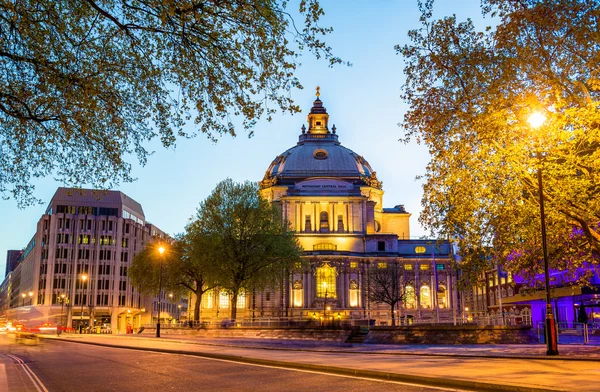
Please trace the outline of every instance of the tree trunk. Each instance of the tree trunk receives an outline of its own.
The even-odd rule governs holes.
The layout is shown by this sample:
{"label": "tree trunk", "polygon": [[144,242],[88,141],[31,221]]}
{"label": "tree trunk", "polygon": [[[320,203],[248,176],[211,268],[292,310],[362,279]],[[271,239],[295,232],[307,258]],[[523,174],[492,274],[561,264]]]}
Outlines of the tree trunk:
{"label": "tree trunk", "polygon": [[201,288],[196,290],[195,294],[196,296],[196,300],[194,306],[194,321],[199,322],[200,320],[200,313],[202,297],[202,290]]}
{"label": "tree trunk", "polygon": [[231,304],[231,317],[230,315],[231,320],[235,320],[236,319],[237,307],[237,301],[238,293],[237,291],[233,291],[232,293]]}

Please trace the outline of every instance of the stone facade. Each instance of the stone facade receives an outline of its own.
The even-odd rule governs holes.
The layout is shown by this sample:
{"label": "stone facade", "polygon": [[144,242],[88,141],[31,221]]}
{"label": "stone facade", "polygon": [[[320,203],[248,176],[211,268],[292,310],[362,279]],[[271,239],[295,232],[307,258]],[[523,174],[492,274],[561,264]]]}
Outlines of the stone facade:
{"label": "stone facade", "polygon": [[[279,285],[260,292],[246,292],[238,299],[237,318],[283,317],[309,319],[330,323],[334,320],[374,319],[377,324],[390,323],[392,315],[433,320],[455,318],[459,307],[455,284],[455,275],[451,266],[452,248],[447,242],[432,240],[415,240],[410,238],[409,214],[402,205],[384,209],[382,183],[364,157],[341,145],[335,124],[330,127],[328,114],[318,95],[308,116],[308,129],[303,125],[296,145],[279,155],[273,160],[260,184],[261,195],[282,210],[283,218],[294,232],[304,251],[305,264],[283,276]],[[401,267],[400,286],[407,291],[406,300],[392,310],[388,305],[376,303],[370,300],[371,277],[375,268],[382,268],[396,263]],[[202,319],[224,319],[230,317],[228,293],[216,290],[205,294],[202,303]]]}
{"label": "stone facade", "polygon": [[430,325],[423,325],[419,326],[395,327],[371,327],[368,334],[364,342],[368,344],[430,344],[434,345],[443,344],[521,344],[538,343],[537,337],[529,326],[478,326],[474,325],[452,326]]}

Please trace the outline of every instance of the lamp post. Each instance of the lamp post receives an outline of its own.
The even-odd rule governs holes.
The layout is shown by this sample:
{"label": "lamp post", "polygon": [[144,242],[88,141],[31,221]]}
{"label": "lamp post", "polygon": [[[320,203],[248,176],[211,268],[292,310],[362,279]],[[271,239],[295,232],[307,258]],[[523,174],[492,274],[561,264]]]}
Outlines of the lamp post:
{"label": "lamp post", "polygon": [[24,293],[21,294],[22,300],[22,308],[24,305],[24,301],[26,297],[26,294]]}
{"label": "lamp post", "polygon": [[32,292],[34,291],[29,291],[28,294],[30,301],[30,306],[32,306],[32,298],[34,293]]}
{"label": "lamp post", "polygon": [[177,318],[177,323],[179,323],[180,322],[180,318],[181,308],[182,307],[181,304],[178,304],[177,309],[178,307]]}
{"label": "lamp post", "polygon": [[66,298],[66,296],[65,294],[61,294],[60,296],[61,308],[61,324],[64,328],[64,306]]}
{"label": "lamp post", "polygon": [[159,280],[158,303],[158,315],[157,320],[156,337],[159,338],[160,336],[160,325],[161,307],[161,303],[162,281],[162,255],[164,254],[165,250],[164,246],[159,246],[157,250],[158,250],[159,256]]}
{"label": "lamp post", "polygon": [[[538,188],[539,196],[542,244],[545,280],[546,302],[545,334],[547,347],[546,355],[559,355],[557,344],[556,328],[554,316],[552,310],[550,290],[549,267],[547,248],[546,228],[545,219],[544,200],[543,191],[542,168],[539,164],[537,171]],[[529,117],[528,121],[532,128],[536,129],[544,124],[546,117],[541,112],[535,112]],[[537,157],[541,160],[541,155],[538,153]]]}
{"label": "lamp post", "polygon": [[80,318],[79,333],[82,334],[83,328],[83,300],[84,286],[87,279],[87,275],[83,274],[81,276],[82,284],[80,296],[80,301],[81,307]]}

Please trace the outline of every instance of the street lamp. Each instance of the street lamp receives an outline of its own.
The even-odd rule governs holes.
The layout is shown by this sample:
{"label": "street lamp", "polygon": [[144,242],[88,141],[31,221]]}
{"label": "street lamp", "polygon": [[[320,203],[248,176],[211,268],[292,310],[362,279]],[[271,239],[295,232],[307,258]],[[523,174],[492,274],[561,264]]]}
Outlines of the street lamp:
{"label": "street lamp", "polygon": [[[542,245],[544,265],[546,300],[545,334],[547,347],[547,355],[558,355],[557,339],[554,316],[552,310],[550,290],[549,267],[547,249],[546,226],[545,222],[544,199],[543,192],[542,169],[541,165],[538,165],[537,174],[540,209]],[[545,114],[538,112],[534,112],[527,120],[532,128],[536,129],[543,125],[546,119]],[[541,156],[538,151],[537,157],[541,160]]]}
{"label": "street lamp", "polygon": [[177,309],[178,307],[177,319],[177,323],[181,322],[180,321],[180,317],[181,309],[182,305],[180,304],[178,304]]}
{"label": "street lamp", "polygon": [[158,250],[159,256],[159,280],[158,303],[158,315],[157,320],[156,337],[159,338],[160,336],[160,325],[161,307],[161,303],[162,281],[162,255],[164,254],[165,250],[164,246],[159,246],[157,250]]}
{"label": "street lamp", "polygon": [[64,328],[64,305],[66,300],[66,296],[65,294],[61,294],[60,296],[61,308],[61,324]]}
{"label": "street lamp", "polygon": [[24,305],[24,301],[26,297],[26,294],[24,293],[21,294],[22,298],[22,308]]}
{"label": "street lamp", "polygon": [[28,293],[30,301],[30,306],[32,306],[32,298],[34,293],[32,292],[34,291],[29,291]]}
{"label": "street lamp", "polygon": [[81,276],[82,284],[80,296],[81,309],[80,318],[79,333],[82,334],[83,326],[83,300],[84,286],[87,279],[87,275],[83,274]]}

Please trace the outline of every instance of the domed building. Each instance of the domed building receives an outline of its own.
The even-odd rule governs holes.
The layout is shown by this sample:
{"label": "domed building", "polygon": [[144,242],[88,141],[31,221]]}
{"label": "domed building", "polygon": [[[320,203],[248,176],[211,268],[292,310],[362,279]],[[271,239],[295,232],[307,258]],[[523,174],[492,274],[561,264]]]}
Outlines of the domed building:
{"label": "domed building", "polygon": [[[458,296],[454,290],[454,278],[450,266],[450,245],[432,240],[410,240],[409,214],[401,204],[391,208],[383,208],[383,187],[375,171],[364,157],[341,144],[335,125],[330,125],[329,115],[321,100],[317,88],[317,97],[308,115],[308,128],[303,124],[297,144],[276,157],[269,166],[260,185],[261,195],[280,208],[283,217],[295,232],[304,252],[306,262],[282,279],[280,287],[249,295],[243,295],[238,302],[238,318],[281,317],[322,320],[328,322],[332,320],[370,319],[381,325],[390,324],[392,317],[391,305],[374,301],[372,291],[380,289],[373,280],[378,271],[395,264],[398,292],[405,295],[393,312],[404,320],[417,319],[451,319],[456,316]],[[213,311],[203,312],[205,316],[214,316],[214,305],[228,308],[226,292],[202,302]],[[228,312],[224,311],[220,317],[226,317]]]}

